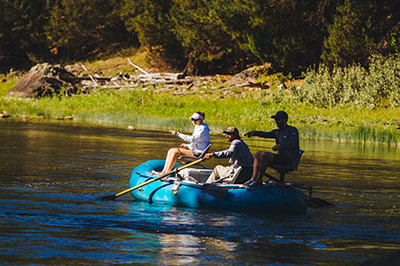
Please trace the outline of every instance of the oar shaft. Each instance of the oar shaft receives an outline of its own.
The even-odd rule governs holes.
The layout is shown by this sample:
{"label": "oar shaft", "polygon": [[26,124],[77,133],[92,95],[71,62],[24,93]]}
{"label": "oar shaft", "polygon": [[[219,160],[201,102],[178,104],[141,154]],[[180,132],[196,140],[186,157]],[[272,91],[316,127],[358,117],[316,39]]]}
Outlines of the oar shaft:
{"label": "oar shaft", "polygon": [[115,197],[118,197],[122,195],[130,192],[136,189],[151,183],[169,175],[175,172],[177,172],[191,166],[201,162],[205,159],[203,158],[198,160],[197,160],[190,163],[177,168],[177,169],[174,170],[162,175],[155,178],[147,181],[141,184],[131,188],[125,190],[116,194]]}
{"label": "oar shaft", "polygon": [[180,167],[178,167],[177,171],[179,171],[191,166],[201,162],[205,160],[204,158],[197,160],[190,163],[182,166]]}
{"label": "oar shaft", "polygon": [[157,177],[153,179],[147,181],[141,184],[131,188],[125,190],[116,194],[115,196],[118,197],[122,195],[130,192],[136,189],[151,183],[164,177],[165,176],[161,176]]}

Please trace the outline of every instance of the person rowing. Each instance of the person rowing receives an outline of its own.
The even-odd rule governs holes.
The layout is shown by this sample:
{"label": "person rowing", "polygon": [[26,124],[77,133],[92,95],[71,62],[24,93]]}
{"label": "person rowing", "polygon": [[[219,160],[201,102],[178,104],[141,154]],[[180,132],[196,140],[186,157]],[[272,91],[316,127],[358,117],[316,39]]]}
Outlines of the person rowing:
{"label": "person rowing", "polygon": [[252,175],[253,167],[253,163],[254,159],[247,145],[240,137],[238,129],[234,127],[228,127],[223,133],[231,144],[229,149],[218,152],[208,153],[203,157],[207,159],[211,157],[220,158],[228,158],[232,166],[227,166],[217,165],[205,183],[211,183],[216,181],[220,179],[224,179],[228,183],[242,184],[246,182]]}

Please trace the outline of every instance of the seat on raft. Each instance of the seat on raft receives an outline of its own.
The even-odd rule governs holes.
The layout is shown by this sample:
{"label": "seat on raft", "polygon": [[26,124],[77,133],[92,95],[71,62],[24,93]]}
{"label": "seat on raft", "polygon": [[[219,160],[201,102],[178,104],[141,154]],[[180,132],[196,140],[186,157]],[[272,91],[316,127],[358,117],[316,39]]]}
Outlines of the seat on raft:
{"label": "seat on raft", "polygon": [[265,176],[271,179],[281,183],[284,183],[285,179],[285,175],[290,172],[297,170],[301,157],[304,152],[304,150],[299,150],[299,153],[296,159],[289,165],[272,165],[268,167],[272,168],[277,171],[280,175],[279,181],[277,178],[276,178],[266,173],[264,173]]}
{"label": "seat on raft", "polygon": [[182,156],[178,157],[178,159],[186,162],[191,162],[195,161],[204,157],[205,155],[209,150],[212,144],[211,142],[203,151],[200,155],[196,156]]}
{"label": "seat on raft", "polygon": [[236,181],[242,169],[243,168],[239,166],[236,170],[233,176],[225,177],[222,178],[215,181],[215,183],[219,183],[223,182],[221,183],[231,184],[235,184]]}

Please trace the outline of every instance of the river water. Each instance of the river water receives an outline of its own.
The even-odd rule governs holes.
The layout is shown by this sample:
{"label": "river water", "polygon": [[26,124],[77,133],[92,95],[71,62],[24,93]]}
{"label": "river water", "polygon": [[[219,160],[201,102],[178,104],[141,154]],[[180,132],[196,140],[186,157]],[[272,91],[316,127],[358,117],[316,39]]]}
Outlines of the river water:
{"label": "river water", "polygon": [[[286,181],[303,183],[314,187],[314,196],[333,202],[335,207],[308,210],[306,214],[293,216],[274,216],[172,207],[136,201],[128,194],[113,201],[100,201],[97,197],[117,193],[128,188],[129,175],[134,167],[149,159],[163,159],[169,147],[179,145],[181,141],[165,132],[148,130],[128,131],[124,129],[89,126],[68,121],[24,121],[3,118],[0,122],[0,265],[103,265],[107,264],[180,265],[203,265],[207,264],[236,265],[358,265],[369,258],[385,255],[400,249],[400,149],[381,146],[366,146],[317,141],[301,141],[301,147],[305,151],[298,171],[289,174]],[[273,146],[271,141],[252,138],[245,139],[253,152]],[[212,150],[226,149],[229,145],[223,136],[214,135]],[[226,160],[210,159],[205,165],[227,164]]]}

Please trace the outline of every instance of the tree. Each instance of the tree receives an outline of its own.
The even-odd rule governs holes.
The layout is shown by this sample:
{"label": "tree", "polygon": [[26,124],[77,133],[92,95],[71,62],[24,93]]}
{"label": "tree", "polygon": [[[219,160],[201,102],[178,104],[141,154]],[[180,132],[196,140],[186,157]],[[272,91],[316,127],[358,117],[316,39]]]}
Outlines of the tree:
{"label": "tree", "polygon": [[368,26],[363,18],[361,12],[366,9],[360,4],[349,0],[345,0],[343,4],[338,7],[338,12],[332,24],[328,26],[328,36],[324,42],[324,50],[321,57],[325,63],[332,65],[345,66],[355,62],[359,62],[365,65],[369,54],[369,50],[373,45],[367,33],[368,29]]}
{"label": "tree", "polygon": [[128,31],[132,33],[137,34],[140,44],[150,48],[151,52],[155,53],[159,53],[167,59],[171,64],[180,65],[184,61],[182,47],[174,32],[174,25],[170,17],[169,12],[174,1],[164,0],[138,0],[134,1],[128,0],[123,0],[120,12],[121,17]]}
{"label": "tree", "polygon": [[7,71],[8,67],[15,66],[20,68],[25,66],[30,65],[31,61],[39,61],[46,53],[46,49],[45,40],[43,32],[43,25],[45,24],[46,12],[45,8],[46,0],[28,1],[30,0],[0,0],[0,70]]}
{"label": "tree", "polygon": [[128,33],[119,15],[120,5],[120,0],[59,0],[49,8],[50,12],[49,22],[45,28],[48,43],[55,59],[65,62],[80,59],[89,58],[107,50],[108,48],[118,44],[131,41],[135,39],[135,35]]}
{"label": "tree", "polygon": [[304,0],[303,1],[287,0],[278,1],[271,0],[267,1],[249,1],[252,5],[252,14],[249,14],[250,19],[250,23],[247,30],[248,43],[251,50],[262,62],[271,62],[275,69],[296,72],[300,70],[304,70],[310,65],[318,62],[325,33],[324,19],[329,19],[329,13],[325,11],[331,9],[334,1],[326,1]]}
{"label": "tree", "polygon": [[[187,0],[177,0],[171,9],[170,14],[175,26],[174,31],[184,50],[188,63],[186,69],[189,73],[200,73],[204,74],[209,73],[228,72],[233,70],[238,66],[240,60],[246,57],[246,49],[241,48],[241,43],[234,31],[227,28],[224,19],[228,19],[237,14],[238,7],[236,2],[228,1],[224,0],[214,1],[199,0],[195,1]],[[236,25],[242,21],[242,18],[238,16],[234,18]]]}
{"label": "tree", "polygon": [[395,53],[400,53],[400,13],[396,11],[400,9],[400,1],[384,0],[379,1],[371,1],[368,7],[368,9],[363,11],[363,14],[368,14],[368,20],[370,24],[368,35],[374,40],[374,43],[376,43],[375,50],[369,52],[375,53],[379,53],[383,55],[387,55]]}

